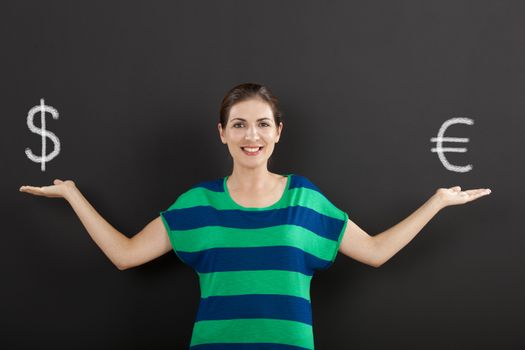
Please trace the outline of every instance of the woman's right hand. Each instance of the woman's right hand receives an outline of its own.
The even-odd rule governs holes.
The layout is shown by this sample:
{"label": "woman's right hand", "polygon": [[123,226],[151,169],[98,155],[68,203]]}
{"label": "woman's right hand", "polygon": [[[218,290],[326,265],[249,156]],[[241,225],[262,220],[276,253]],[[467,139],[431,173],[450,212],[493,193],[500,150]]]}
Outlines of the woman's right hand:
{"label": "woman's right hand", "polygon": [[74,182],[70,180],[63,181],[59,179],[55,179],[53,183],[55,185],[38,187],[32,186],[21,186],[19,191],[29,193],[35,195],[43,196],[53,198],[65,198],[67,194],[71,189],[76,187]]}
{"label": "woman's right hand", "polygon": [[63,181],[55,178],[54,185],[41,187],[27,186],[21,186],[20,191],[36,195],[55,198],[61,197],[67,200],[94,241],[118,269],[122,270],[143,264],[170,251],[172,248],[167,231],[160,216],[154,219],[137,234],[130,238],[118,231],[99,214],[76,187],[75,183],[71,180]]}

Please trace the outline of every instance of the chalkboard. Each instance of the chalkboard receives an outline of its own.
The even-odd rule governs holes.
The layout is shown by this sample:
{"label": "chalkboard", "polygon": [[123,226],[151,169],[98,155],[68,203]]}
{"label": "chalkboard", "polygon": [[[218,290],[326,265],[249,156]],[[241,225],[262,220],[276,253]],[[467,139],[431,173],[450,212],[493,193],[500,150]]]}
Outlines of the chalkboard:
{"label": "chalkboard", "polygon": [[[21,185],[47,186],[55,179],[71,179],[100,214],[119,231],[131,238],[193,184],[231,174],[232,160],[217,131],[220,100],[231,87],[246,82],[266,84],[282,103],[284,130],[270,164],[271,172],[301,174],[315,183],[331,201],[370,235],[377,235],[403,220],[442,187],[490,188],[493,194],[474,202],[441,210],[406,247],[377,269],[339,254],[332,268],[314,276],[311,291],[316,349],[522,349],[525,345],[523,316],[525,309],[523,186],[525,171],[523,159],[525,64],[525,4],[517,1],[332,1],[218,1],[99,2],[45,1],[5,2],[1,12],[2,160],[1,206],[3,222],[0,348],[9,349],[187,349],[199,300],[198,276],[172,252],[139,267],[119,271],[91,239],[67,202],[18,192]],[[60,140],[60,152],[43,167],[26,156],[26,148],[41,156],[42,137],[30,131],[27,122],[29,111],[42,103],[56,110],[57,118],[46,112],[46,128]],[[465,149],[461,152],[442,152],[449,165],[472,167],[462,172],[447,168],[434,149],[440,128],[455,117],[472,122],[451,124],[443,136],[464,140],[443,142],[443,147]],[[47,137],[47,153],[53,151],[53,142]],[[39,116],[34,118],[35,127],[41,127]]]}

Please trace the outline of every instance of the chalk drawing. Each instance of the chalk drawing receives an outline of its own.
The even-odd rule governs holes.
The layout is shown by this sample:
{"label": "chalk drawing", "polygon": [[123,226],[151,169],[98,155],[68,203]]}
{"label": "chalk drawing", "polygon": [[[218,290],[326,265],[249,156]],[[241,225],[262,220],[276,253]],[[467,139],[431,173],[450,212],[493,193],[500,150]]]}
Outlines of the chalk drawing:
{"label": "chalk drawing", "polygon": [[[42,147],[41,152],[42,156],[37,156],[28,148],[24,149],[28,158],[34,162],[41,163],[41,170],[45,172],[45,163],[50,161],[58,155],[60,151],[60,142],[57,136],[53,133],[46,130],[46,124],[45,113],[47,112],[51,114],[54,119],[58,119],[58,111],[52,107],[44,104],[44,99],[40,99],[40,105],[35,106],[29,110],[27,118],[27,124],[31,132],[42,136]],[[54,144],[54,149],[48,156],[46,153],[46,142],[48,136]],[[41,123],[41,129],[34,126],[34,115],[40,111]]]}
{"label": "chalk drawing", "polygon": [[431,152],[436,152],[441,162],[447,170],[458,172],[462,172],[460,173],[471,171],[473,167],[471,164],[464,166],[458,166],[450,164],[446,158],[443,152],[458,152],[463,153],[467,151],[467,148],[442,147],[442,142],[460,142],[464,143],[469,142],[469,138],[444,137],[444,135],[449,126],[456,124],[462,124],[473,125],[474,121],[469,118],[453,118],[444,122],[440,128],[437,137],[431,138],[431,142],[436,142],[436,147],[431,149]]}

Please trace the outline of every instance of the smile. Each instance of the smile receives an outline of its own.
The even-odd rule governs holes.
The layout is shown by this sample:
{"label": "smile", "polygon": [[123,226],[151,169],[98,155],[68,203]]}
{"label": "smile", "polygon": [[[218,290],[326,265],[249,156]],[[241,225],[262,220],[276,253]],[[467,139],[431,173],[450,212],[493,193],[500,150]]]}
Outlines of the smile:
{"label": "smile", "polygon": [[259,147],[241,147],[241,148],[245,154],[252,156],[254,156],[260,154],[263,147],[263,146]]}

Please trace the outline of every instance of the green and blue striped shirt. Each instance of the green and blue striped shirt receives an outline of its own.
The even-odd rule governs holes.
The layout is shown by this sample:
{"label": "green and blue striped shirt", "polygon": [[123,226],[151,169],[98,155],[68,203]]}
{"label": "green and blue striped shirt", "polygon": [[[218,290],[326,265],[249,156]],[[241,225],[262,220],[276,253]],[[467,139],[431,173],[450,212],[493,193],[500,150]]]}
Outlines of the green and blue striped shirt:
{"label": "green and blue striped shirt", "polygon": [[302,176],[291,174],[287,176],[286,188],[281,198],[271,206],[260,208],[242,207],[231,198],[226,185],[227,177],[212,181],[201,182],[179,196],[167,210],[160,212],[174,250],[180,260],[196,271],[200,281],[201,298],[193,329],[190,350],[244,350],[248,349],[297,350],[314,349],[310,292],[310,283],[315,271],[326,269],[334,262],[349,216],[333,205],[312,182]]}

